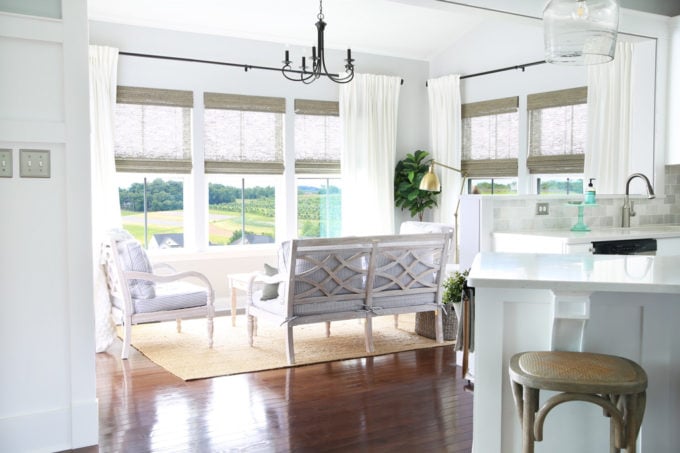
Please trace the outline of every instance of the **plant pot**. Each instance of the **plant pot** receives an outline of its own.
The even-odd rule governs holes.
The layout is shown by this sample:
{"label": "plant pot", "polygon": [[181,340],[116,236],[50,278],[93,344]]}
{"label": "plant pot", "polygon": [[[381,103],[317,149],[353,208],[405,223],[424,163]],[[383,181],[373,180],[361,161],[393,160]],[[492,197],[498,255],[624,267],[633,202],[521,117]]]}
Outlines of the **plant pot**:
{"label": "plant pot", "polygon": [[[416,313],[415,322],[415,332],[419,335],[432,339],[436,339],[434,320],[435,322],[435,317],[434,312],[430,311],[425,312],[420,312]],[[455,340],[457,332],[458,318],[454,310],[453,304],[445,304],[442,310],[443,314],[442,324],[443,328],[444,340],[449,341]]]}

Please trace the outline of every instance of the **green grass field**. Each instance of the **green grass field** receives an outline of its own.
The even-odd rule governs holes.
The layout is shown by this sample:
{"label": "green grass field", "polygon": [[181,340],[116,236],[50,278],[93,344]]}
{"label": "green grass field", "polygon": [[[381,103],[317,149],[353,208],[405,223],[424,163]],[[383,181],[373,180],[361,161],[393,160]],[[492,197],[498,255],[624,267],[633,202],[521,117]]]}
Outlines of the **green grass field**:
{"label": "green grass field", "polygon": [[[241,213],[237,212],[211,209],[209,214],[218,218],[209,222],[209,240],[212,245],[228,245],[235,231],[241,231]],[[147,216],[148,222],[148,237],[150,242],[154,234],[177,233],[183,233],[183,216],[181,211],[159,211],[157,212],[149,212]],[[274,237],[275,228],[273,218],[251,214],[246,214],[246,231],[262,235],[268,235]],[[123,211],[122,216],[123,227],[139,241],[144,243],[144,233],[143,214],[137,212]]]}

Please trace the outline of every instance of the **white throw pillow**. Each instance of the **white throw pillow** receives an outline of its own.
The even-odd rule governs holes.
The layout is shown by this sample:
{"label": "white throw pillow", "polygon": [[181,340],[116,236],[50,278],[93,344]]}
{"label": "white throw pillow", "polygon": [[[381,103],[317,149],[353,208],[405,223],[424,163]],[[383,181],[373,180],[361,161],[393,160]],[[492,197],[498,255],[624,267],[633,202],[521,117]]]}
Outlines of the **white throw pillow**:
{"label": "white throw pillow", "polygon": [[[145,251],[137,240],[131,239],[117,242],[117,249],[123,269],[127,271],[134,271],[152,273],[152,267]],[[129,289],[132,298],[139,299],[150,299],[155,297],[155,283],[150,281],[134,279],[129,281]]]}

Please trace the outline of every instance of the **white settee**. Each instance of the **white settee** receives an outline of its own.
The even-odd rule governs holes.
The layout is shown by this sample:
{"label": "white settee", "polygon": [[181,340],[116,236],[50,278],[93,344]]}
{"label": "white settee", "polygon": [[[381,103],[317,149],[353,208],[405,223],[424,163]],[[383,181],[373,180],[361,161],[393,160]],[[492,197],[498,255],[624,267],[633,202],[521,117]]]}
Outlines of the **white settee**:
{"label": "white settee", "polygon": [[[293,327],[297,325],[324,322],[352,319],[365,319],[365,343],[367,352],[373,353],[372,317],[376,316],[427,311],[434,311],[436,316],[436,342],[443,343],[441,320],[441,283],[452,238],[452,231],[439,233],[295,240],[282,244],[279,254],[279,272],[273,276],[254,275],[250,282],[247,299],[248,334],[251,347],[257,328],[257,321],[261,318],[282,324],[286,330],[287,363],[294,364]],[[271,292],[272,287],[264,288],[263,284],[276,285],[273,298],[262,297]]]}

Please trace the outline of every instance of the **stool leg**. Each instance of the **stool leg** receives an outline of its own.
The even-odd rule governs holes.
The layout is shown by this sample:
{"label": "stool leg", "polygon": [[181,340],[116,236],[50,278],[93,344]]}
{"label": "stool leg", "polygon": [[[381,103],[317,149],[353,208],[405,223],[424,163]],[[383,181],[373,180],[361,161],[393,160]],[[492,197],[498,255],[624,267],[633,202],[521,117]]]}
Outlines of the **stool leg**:
{"label": "stool leg", "polygon": [[534,389],[524,385],[523,392],[522,428],[523,440],[523,453],[534,453],[534,443],[535,439],[534,430],[534,425],[535,415],[538,405],[538,389]]}
{"label": "stool leg", "polygon": [[516,409],[517,410],[520,423],[522,423],[523,419],[523,386],[518,383],[511,380],[511,386],[513,394],[513,397]]}
{"label": "stool leg", "polygon": [[633,395],[628,395],[626,399],[625,415],[626,425],[626,438],[625,440],[627,453],[636,453],[637,449],[636,443],[638,434],[640,428],[646,402],[646,392]]}
{"label": "stool leg", "polygon": [[[614,418],[610,413],[605,410],[605,416],[610,417],[610,453],[620,453],[620,447],[622,443],[623,435],[621,431],[618,427],[619,425],[615,423]],[[622,404],[622,398],[625,398],[621,395],[608,395],[609,399],[621,412],[623,415]]]}

